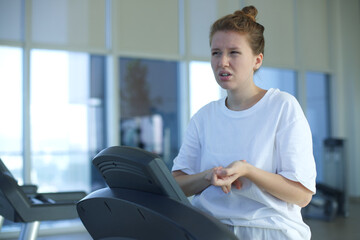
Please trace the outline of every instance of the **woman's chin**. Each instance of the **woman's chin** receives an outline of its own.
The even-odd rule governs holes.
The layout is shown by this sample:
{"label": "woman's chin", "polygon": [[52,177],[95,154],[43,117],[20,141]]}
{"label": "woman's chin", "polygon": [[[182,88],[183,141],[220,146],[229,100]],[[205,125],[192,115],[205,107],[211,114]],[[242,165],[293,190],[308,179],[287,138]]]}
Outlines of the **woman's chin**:
{"label": "woman's chin", "polygon": [[231,84],[228,82],[227,82],[221,81],[223,82],[218,82],[219,85],[222,89],[227,90],[231,90],[232,88]]}

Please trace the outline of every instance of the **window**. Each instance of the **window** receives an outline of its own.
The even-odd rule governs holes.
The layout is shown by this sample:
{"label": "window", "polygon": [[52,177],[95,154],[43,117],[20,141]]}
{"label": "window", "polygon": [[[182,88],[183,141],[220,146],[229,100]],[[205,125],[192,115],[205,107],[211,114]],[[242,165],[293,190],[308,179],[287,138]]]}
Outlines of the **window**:
{"label": "window", "polygon": [[23,107],[22,100],[22,49],[13,47],[6,47],[2,46],[0,49],[0,109],[1,113],[0,136],[0,157],[12,173],[18,180],[20,184],[23,182],[22,173],[23,162],[22,135],[22,105]]}
{"label": "window", "polygon": [[[199,62],[195,61],[190,63],[190,81],[189,85],[190,99],[190,116],[193,116],[201,107],[210,102],[221,98],[221,96],[225,95],[225,91],[221,89],[217,83],[214,77],[211,67],[210,63],[206,62]],[[296,97],[296,73],[291,70],[270,68],[262,67],[259,71],[255,73],[254,77],[254,81],[256,85],[260,87],[265,89],[274,88],[278,88],[291,94]]]}
{"label": "window", "polygon": [[190,116],[192,116],[202,107],[208,103],[212,101],[220,99],[221,95],[221,87],[217,83],[214,76],[211,66],[210,62],[202,62],[194,61],[190,63],[190,81],[189,85],[190,99]]}
{"label": "window", "polygon": [[91,166],[91,160],[98,150],[103,147],[103,137],[97,134],[101,127],[104,103],[102,93],[104,80],[96,74],[96,61],[87,54],[63,51],[41,50],[31,50],[31,74],[30,78],[31,86],[30,97],[31,148],[32,168],[31,177],[33,183],[39,185],[39,191],[47,192],[51,191],[90,190]]}
{"label": "window", "polygon": [[255,73],[254,80],[255,84],[260,87],[264,89],[275,88],[277,88],[283,91],[287,92],[296,97],[297,96],[296,85],[296,74],[294,71],[285,69],[270,68],[266,67],[262,67]]}
{"label": "window", "polygon": [[310,125],[313,137],[313,141],[314,155],[317,167],[317,181],[322,181],[323,177],[323,161],[324,145],[323,147],[324,140],[330,136],[330,129],[329,96],[329,80],[328,75],[323,73],[313,72],[308,72],[306,75],[307,103],[306,115]]}
{"label": "window", "polygon": [[139,147],[151,152],[154,152],[160,155],[170,169],[172,165],[172,161],[178,153],[179,137],[179,114],[178,107],[179,103],[178,88],[178,63],[173,61],[166,61],[124,58],[120,58],[120,102],[121,116],[120,120],[121,132],[121,144],[128,146]]}

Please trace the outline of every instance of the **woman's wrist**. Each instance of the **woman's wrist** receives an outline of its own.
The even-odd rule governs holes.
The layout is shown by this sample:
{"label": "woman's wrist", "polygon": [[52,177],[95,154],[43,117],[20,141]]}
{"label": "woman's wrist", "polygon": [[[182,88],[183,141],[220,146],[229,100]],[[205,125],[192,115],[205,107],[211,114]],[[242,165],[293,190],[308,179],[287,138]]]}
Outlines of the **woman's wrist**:
{"label": "woman's wrist", "polygon": [[204,172],[204,176],[205,182],[206,180],[208,184],[211,185],[212,176],[213,174],[214,168],[210,169],[209,169]]}
{"label": "woman's wrist", "polygon": [[255,169],[256,171],[256,167],[247,162],[244,162],[244,170],[245,168],[244,172],[243,177],[245,177],[249,179],[251,179],[253,175],[254,171]]}

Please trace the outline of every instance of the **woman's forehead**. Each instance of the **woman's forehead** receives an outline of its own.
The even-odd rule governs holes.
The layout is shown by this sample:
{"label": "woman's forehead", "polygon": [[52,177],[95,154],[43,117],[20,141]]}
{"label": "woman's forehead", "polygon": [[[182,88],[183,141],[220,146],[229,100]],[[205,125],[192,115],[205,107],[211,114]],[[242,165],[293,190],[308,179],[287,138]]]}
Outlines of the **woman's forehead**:
{"label": "woman's forehead", "polygon": [[211,48],[225,48],[223,47],[237,49],[235,48],[243,47],[246,43],[248,46],[248,40],[246,34],[247,33],[240,33],[232,31],[217,31],[213,36],[211,44]]}

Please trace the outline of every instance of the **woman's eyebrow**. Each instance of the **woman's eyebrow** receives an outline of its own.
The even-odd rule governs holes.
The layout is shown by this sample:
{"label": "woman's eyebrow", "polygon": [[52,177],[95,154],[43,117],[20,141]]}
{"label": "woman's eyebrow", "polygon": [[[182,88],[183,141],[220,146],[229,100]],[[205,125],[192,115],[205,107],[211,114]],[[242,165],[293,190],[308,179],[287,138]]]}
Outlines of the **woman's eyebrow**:
{"label": "woman's eyebrow", "polygon": [[[240,50],[240,48],[238,47],[229,47],[231,48],[227,48],[225,49],[232,50]],[[218,51],[222,49],[216,47],[215,48],[211,48],[211,51]]]}

